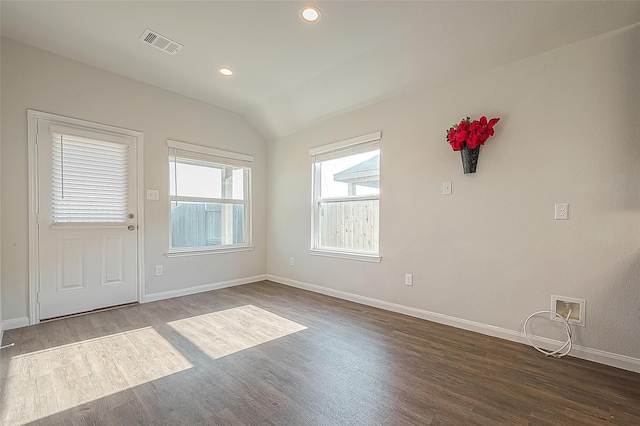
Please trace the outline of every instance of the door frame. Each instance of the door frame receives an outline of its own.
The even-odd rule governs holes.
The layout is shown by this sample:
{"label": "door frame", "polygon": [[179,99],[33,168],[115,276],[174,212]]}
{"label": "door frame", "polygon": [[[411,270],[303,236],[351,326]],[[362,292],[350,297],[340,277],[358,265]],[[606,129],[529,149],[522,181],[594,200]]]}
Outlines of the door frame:
{"label": "door frame", "polygon": [[40,270],[39,265],[39,238],[38,220],[39,204],[38,177],[37,128],[38,119],[63,122],[72,125],[86,127],[98,130],[129,136],[135,138],[136,154],[135,168],[137,215],[138,219],[137,240],[137,295],[138,303],[143,303],[145,292],[144,259],[144,212],[143,133],[141,132],[63,116],[30,109],[27,112],[28,132],[28,190],[29,226],[29,325],[40,323],[40,313],[38,299]]}

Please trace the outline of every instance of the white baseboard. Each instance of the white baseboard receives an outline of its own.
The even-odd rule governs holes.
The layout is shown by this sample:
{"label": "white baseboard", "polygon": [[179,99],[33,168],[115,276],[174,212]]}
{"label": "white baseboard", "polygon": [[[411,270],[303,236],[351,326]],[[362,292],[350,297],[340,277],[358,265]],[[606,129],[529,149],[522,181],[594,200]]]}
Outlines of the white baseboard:
{"label": "white baseboard", "polygon": [[29,318],[27,317],[22,317],[18,318],[10,319],[2,321],[2,329],[5,330],[10,330],[19,328],[29,326]]}
{"label": "white baseboard", "polygon": [[[523,332],[503,328],[441,314],[389,302],[299,281],[267,274],[267,280],[294,287],[382,309],[407,315],[466,330],[523,344],[528,344]],[[640,359],[573,344],[571,356],[615,367],[634,372],[640,373]],[[529,336],[535,344],[545,348],[556,348],[561,346],[565,343],[543,337]]]}
{"label": "white baseboard", "polygon": [[[266,274],[256,276],[208,284],[181,289],[158,293],[149,294],[144,297],[143,303],[151,302],[161,300],[208,291],[218,289],[261,281],[267,279]],[[1,323],[0,338],[0,342],[2,337],[2,331],[14,329],[29,326],[29,317],[20,317],[22,318],[17,318],[6,320]]]}
{"label": "white baseboard", "polygon": [[208,284],[201,285],[182,289],[144,295],[143,303],[151,302],[161,300],[193,294],[229,287],[251,283],[266,280],[268,275],[264,274],[255,276]]}

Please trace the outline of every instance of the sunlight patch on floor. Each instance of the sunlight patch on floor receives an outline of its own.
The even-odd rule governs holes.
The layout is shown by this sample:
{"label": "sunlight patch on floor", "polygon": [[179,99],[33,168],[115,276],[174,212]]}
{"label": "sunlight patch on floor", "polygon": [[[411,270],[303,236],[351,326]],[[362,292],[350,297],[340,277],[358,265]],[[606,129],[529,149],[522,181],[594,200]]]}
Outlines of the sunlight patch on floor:
{"label": "sunlight patch on floor", "polygon": [[27,423],[136,386],[191,368],[192,364],[153,328],[147,327],[134,330],[12,357],[9,362],[6,381],[3,385],[4,392],[1,399],[0,424],[14,425]]}
{"label": "sunlight patch on floor", "polygon": [[166,323],[213,359],[217,359],[285,336],[303,330],[307,327],[252,305],[248,305],[183,319]]}

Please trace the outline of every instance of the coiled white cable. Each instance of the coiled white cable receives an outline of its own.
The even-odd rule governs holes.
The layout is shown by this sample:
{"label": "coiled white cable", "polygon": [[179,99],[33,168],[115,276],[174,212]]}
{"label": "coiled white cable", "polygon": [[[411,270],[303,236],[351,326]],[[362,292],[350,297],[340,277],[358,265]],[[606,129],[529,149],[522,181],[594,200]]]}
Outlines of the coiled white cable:
{"label": "coiled white cable", "polygon": [[[568,313],[566,318],[565,318],[556,312],[552,311],[545,310],[536,312],[530,315],[525,321],[523,329],[525,337],[531,346],[541,353],[542,353],[546,356],[552,356],[558,358],[560,358],[566,355],[571,351],[572,347],[572,333],[570,325],[568,321],[570,317],[571,313],[571,309],[569,309]],[[557,317],[561,318],[564,321],[567,334],[567,341],[558,349],[554,351],[548,351],[541,348],[535,345],[530,339],[527,332],[527,324],[534,316],[545,313],[553,314]]]}

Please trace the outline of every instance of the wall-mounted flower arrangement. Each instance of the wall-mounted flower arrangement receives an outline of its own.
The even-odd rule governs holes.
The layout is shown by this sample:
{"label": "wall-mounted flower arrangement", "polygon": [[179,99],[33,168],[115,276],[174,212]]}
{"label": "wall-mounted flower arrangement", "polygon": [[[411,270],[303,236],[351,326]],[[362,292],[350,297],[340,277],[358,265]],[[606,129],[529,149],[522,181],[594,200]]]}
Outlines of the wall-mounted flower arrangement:
{"label": "wall-mounted flower arrangement", "polygon": [[447,140],[454,151],[460,151],[461,153],[464,174],[475,173],[478,159],[480,146],[484,144],[490,136],[494,135],[494,126],[501,118],[493,118],[489,120],[483,115],[479,120],[472,121],[469,117],[460,121],[460,123],[453,125],[447,132]]}

